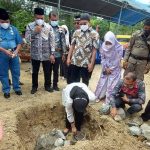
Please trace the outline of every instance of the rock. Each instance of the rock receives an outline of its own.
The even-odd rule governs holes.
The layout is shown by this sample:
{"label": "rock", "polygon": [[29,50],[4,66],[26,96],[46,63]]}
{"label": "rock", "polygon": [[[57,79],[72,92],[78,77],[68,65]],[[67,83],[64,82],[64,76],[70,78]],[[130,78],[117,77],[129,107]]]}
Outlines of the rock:
{"label": "rock", "polygon": [[64,142],[62,138],[58,138],[58,140],[57,138],[54,144],[56,147],[59,147],[64,145]]}
{"label": "rock", "polygon": [[141,117],[137,117],[132,120],[133,121],[128,122],[128,125],[131,126],[138,126],[138,127],[142,125],[143,123],[143,121]]}
{"label": "rock", "polygon": [[122,121],[122,119],[120,115],[116,115],[114,118],[114,120],[118,122],[121,121]]}
{"label": "rock", "polygon": [[141,128],[143,136],[148,140],[150,140],[150,126],[148,124],[144,123],[142,126],[141,124]]}
{"label": "rock", "polygon": [[122,119],[122,120],[126,118],[126,114],[124,110],[125,109],[119,108],[117,111],[117,115],[119,115]]}
{"label": "rock", "polygon": [[142,132],[140,128],[136,126],[131,126],[133,127],[129,127],[129,129],[130,133],[134,136],[138,136],[141,135]]}
{"label": "rock", "polygon": [[109,104],[105,104],[103,103],[99,111],[101,115],[102,114],[107,115],[110,113],[110,105]]}

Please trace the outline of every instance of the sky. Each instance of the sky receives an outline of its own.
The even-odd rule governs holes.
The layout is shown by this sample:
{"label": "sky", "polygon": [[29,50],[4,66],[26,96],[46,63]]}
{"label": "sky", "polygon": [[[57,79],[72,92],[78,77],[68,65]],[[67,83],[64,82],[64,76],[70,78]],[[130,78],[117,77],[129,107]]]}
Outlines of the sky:
{"label": "sky", "polygon": [[132,6],[139,9],[142,9],[150,13],[150,0],[117,0],[122,2],[125,1],[126,1]]}

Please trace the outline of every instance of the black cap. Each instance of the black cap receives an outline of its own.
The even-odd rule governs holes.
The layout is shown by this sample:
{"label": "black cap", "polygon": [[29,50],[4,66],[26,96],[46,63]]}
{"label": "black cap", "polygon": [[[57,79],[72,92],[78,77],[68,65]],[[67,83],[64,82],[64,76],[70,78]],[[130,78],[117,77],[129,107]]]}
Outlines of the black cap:
{"label": "black cap", "polygon": [[5,9],[1,8],[0,9],[0,19],[3,20],[8,20],[9,19],[9,15],[7,11]]}
{"label": "black cap", "polygon": [[39,15],[44,15],[44,9],[40,8],[35,8],[34,10],[34,14]]}
{"label": "black cap", "polygon": [[89,14],[88,13],[84,13],[82,14],[81,15],[80,20],[85,20],[90,21],[90,17],[91,18]]}
{"label": "black cap", "polygon": [[88,104],[88,100],[84,98],[75,98],[73,101],[73,108],[78,112],[79,112],[83,113],[85,110]]}
{"label": "black cap", "polygon": [[144,25],[150,26],[150,18],[149,18],[145,20]]}
{"label": "black cap", "polygon": [[80,21],[80,13],[79,15],[75,15],[74,17],[74,21]]}

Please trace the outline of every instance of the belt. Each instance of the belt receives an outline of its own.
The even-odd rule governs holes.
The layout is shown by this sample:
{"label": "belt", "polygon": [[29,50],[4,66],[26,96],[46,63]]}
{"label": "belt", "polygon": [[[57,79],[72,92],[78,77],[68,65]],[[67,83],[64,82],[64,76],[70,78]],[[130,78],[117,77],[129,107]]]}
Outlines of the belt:
{"label": "belt", "polygon": [[135,59],[142,60],[150,60],[150,58],[147,57],[143,57],[135,55],[131,53],[130,56]]}

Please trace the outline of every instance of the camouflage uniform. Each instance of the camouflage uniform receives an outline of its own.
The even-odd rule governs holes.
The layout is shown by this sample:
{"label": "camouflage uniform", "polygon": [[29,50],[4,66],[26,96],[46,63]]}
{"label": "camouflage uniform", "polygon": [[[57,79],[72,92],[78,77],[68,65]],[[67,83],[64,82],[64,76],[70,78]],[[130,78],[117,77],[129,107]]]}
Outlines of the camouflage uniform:
{"label": "camouflage uniform", "polygon": [[80,75],[82,78],[82,82],[88,85],[90,77],[90,73],[88,71],[88,64],[92,63],[91,62],[91,60],[93,49],[93,48],[98,49],[99,45],[99,34],[94,30],[93,30],[91,26],[86,32],[84,32],[80,29],[76,30],[73,35],[72,42],[71,44],[76,46],[75,47],[75,48],[72,55],[71,62],[71,83],[74,82],[80,82]]}
{"label": "camouflage uniform", "polygon": [[[131,38],[128,50],[126,50],[124,60],[127,61],[128,61],[128,65],[126,70],[125,71],[124,75],[125,75],[129,72],[135,72],[137,76],[138,79],[143,80],[144,80],[144,72],[146,68],[150,66],[150,62],[148,61],[149,51],[149,50],[145,42],[142,37],[143,35],[144,37],[144,31],[140,30],[142,31],[138,31],[133,34]],[[150,44],[150,34],[146,39],[148,44]]]}

